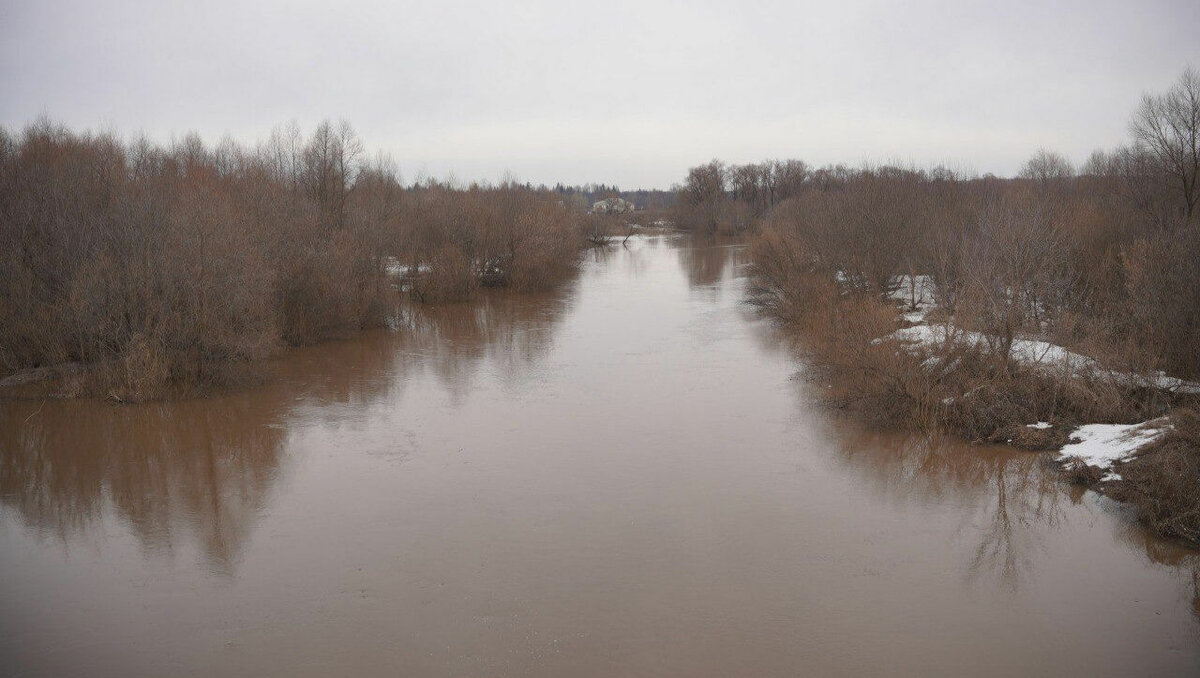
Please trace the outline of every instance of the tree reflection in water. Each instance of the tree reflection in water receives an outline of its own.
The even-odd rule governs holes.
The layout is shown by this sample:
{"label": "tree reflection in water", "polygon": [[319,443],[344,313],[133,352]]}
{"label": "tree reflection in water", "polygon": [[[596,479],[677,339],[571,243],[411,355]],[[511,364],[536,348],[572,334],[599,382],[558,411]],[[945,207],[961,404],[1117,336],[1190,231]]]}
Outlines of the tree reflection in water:
{"label": "tree reflection in water", "polygon": [[67,541],[93,527],[110,508],[150,552],[173,553],[185,538],[195,538],[213,572],[230,572],[277,475],[284,451],[288,418],[298,401],[314,399],[327,403],[366,402],[386,394],[389,381],[358,379],[363,373],[386,373],[394,363],[393,337],[380,333],[360,342],[341,342],[297,351],[275,368],[277,380],[265,387],[194,400],[117,406],[98,401],[0,402],[0,488],[3,504],[40,535]]}
{"label": "tree reflection in water", "polygon": [[289,351],[271,367],[269,381],[262,387],[191,400],[118,406],[98,401],[0,401],[0,502],[40,537],[57,539],[67,544],[99,528],[109,511],[130,529],[148,553],[173,554],[194,539],[212,572],[231,574],[287,457],[288,429],[298,420],[335,420],[364,413],[370,405],[402,389],[412,375],[427,370],[437,375],[452,396],[470,390],[470,375],[488,358],[509,378],[515,379],[548,352],[555,326],[570,298],[568,290],[542,295],[492,294],[470,304],[409,309],[402,314],[397,331],[377,331],[348,340]]}
{"label": "tree reflection in water", "polygon": [[30,403],[5,404],[5,418],[24,423],[0,427],[0,444],[5,449],[0,475],[3,502],[36,532],[66,541],[97,524],[109,506],[130,528],[148,551],[174,551],[180,532],[187,532],[200,544],[213,571],[228,571],[245,539],[254,513],[261,508],[279,463],[284,432],[279,425],[285,403],[222,398],[216,401],[115,407],[96,402],[46,403],[36,415],[26,413]]}
{"label": "tree reflection in water", "polygon": [[406,307],[400,325],[406,362],[409,368],[430,370],[446,388],[455,402],[459,402],[471,391],[475,373],[486,360],[494,366],[504,381],[518,380],[549,352],[557,325],[574,300],[574,286],[564,286],[551,292],[532,294],[486,293],[472,302],[429,306],[417,305]]}
{"label": "tree reflection in water", "polygon": [[749,257],[742,239],[713,236],[694,236],[690,247],[681,247],[676,249],[681,267],[691,288],[697,290],[710,290],[714,295],[717,290],[717,284],[735,275],[739,266],[749,263]]}
{"label": "tree reflection in water", "polygon": [[[1142,551],[1150,561],[1186,578],[1191,590],[1191,606],[1196,616],[1200,619],[1200,552],[1183,545],[1164,540],[1151,534],[1133,520],[1133,514],[1126,508],[1106,499],[1102,501],[1113,503],[1114,510],[1126,513],[1129,519],[1125,521],[1114,521],[1113,526],[1116,538],[1131,547]],[[1082,494],[1086,491],[1080,488],[1077,493]]]}
{"label": "tree reflection in water", "polygon": [[1027,551],[1038,547],[1046,529],[1055,527],[1061,519],[1062,513],[1059,502],[1062,497],[1062,489],[1054,478],[1044,472],[1033,454],[1002,455],[998,453],[992,457],[989,481],[993,488],[994,501],[988,526],[981,532],[981,540],[968,570],[970,578],[985,572],[994,572],[1012,589],[1018,588],[1021,572],[1029,567]]}
{"label": "tree reflection in water", "polygon": [[[1057,475],[1045,467],[1043,455],[994,446],[975,446],[945,437],[914,433],[867,431],[843,422],[840,453],[844,461],[859,470],[878,492],[900,501],[954,503],[963,508],[963,522],[958,533],[972,535],[971,555],[964,564],[966,580],[975,581],[984,576],[992,576],[1015,592],[1033,568],[1034,555],[1064,520],[1064,505],[1081,503],[1085,490],[1064,484]],[[1125,521],[1105,521],[1114,526],[1119,540],[1144,553],[1148,560],[1188,579],[1194,612],[1200,618],[1200,553],[1151,535],[1128,515]],[[1100,502],[1115,511],[1126,512],[1121,506],[1101,497]]]}
{"label": "tree reflection in water", "polygon": [[920,434],[853,431],[844,436],[841,452],[844,458],[864,473],[883,493],[902,499],[911,498],[916,501],[952,502],[963,507],[963,524],[959,531],[976,535],[977,543],[965,568],[969,581],[990,573],[1011,589],[1017,589],[1030,563],[1030,552],[1041,547],[1042,539],[1060,523],[1066,488],[1042,467],[1036,454],[988,446],[970,446],[956,440]]}

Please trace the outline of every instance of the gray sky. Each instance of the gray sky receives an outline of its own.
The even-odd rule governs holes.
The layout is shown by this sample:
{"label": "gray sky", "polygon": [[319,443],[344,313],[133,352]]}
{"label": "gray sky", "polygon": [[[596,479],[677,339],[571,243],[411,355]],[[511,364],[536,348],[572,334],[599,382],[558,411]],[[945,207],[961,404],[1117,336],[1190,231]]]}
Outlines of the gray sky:
{"label": "gray sky", "polygon": [[1200,0],[1100,2],[696,2],[376,2],[144,2],[0,0],[0,123],[12,129],[44,114],[77,129],[109,128],[126,135],[142,131],[163,142],[192,129],[214,142],[226,133],[245,143],[265,139],[273,126],[295,119],[306,131],[323,118],[346,118],[371,150],[391,153],[407,179],[424,176],[495,180],[508,171],[523,181],[618,183],[622,188],[665,187],[681,179],[688,167],[716,157],[735,162],[794,156],[815,164],[895,161],[1009,175],[1038,147],[1054,148],[1080,163],[1092,149],[1124,142],[1128,117],[1143,92],[1167,89],[1188,63],[1200,68]]}

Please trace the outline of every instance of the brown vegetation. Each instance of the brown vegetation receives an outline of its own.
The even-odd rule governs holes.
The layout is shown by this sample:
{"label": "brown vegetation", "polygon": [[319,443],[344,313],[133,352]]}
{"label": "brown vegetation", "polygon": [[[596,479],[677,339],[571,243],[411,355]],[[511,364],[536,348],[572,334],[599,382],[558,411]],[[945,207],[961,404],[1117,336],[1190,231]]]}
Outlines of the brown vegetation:
{"label": "brown vegetation", "polygon": [[578,212],[552,197],[511,184],[458,190],[435,184],[404,189],[391,162],[364,163],[362,146],[348,125],[323,123],[307,138],[293,125],[276,131],[268,142],[251,151],[227,140],[210,149],[194,134],[163,148],[142,138],[126,143],[109,134],[78,134],[42,121],[15,135],[0,129],[0,272],[0,375],[64,375],[60,395],[98,394],[121,400],[153,398],[230,382],[280,346],[317,342],[383,323],[396,304],[387,263],[399,261],[431,271],[411,288],[420,299],[463,298],[481,283],[533,290],[553,284],[572,268],[581,242]]}
{"label": "brown vegetation", "polygon": [[707,164],[692,168],[684,184],[674,187],[677,197],[671,212],[671,219],[678,227],[702,234],[733,234],[752,229],[775,205],[800,192],[810,177],[809,167],[799,160],[773,161],[743,165],[726,165],[717,159]]}
{"label": "brown vegetation", "polygon": [[[890,423],[951,430],[973,440],[1009,443],[1032,449],[1059,449],[1073,426],[1088,422],[1139,422],[1187,405],[1196,398],[1153,383],[1158,372],[1189,379],[1200,378],[1200,215],[1195,208],[1200,109],[1200,77],[1188,70],[1169,94],[1147,98],[1132,122],[1133,144],[1110,153],[1095,152],[1078,176],[1064,157],[1038,150],[1016,179],[964,178],[942,169],[927,171],[888,167],[848,171],[838,167],[807,173],[798,190],[763,213],[755,225],[762,232],[751,247],[755,270],[752,299],[768,313],[797,328],[806,348],[828,377],[831,402]],[[1200,537],[1200,516],[1193,499],[1200,495],[1200,447],[1186,424],[1127,469],[1133,474],[1123,490],[1155,531],[1194,540]],[[721,230],[713,215],[730,213],[724,202],[752,203],[715,179],[735,174],[716,161],[692,171],[681,202],[705,217],[689,222],[697,229]],[[897,329],[899,312],[920,310],[936,341],[915,345],[884,339]],[[1086,365],[1029,359],[1030,338],[1061,346],[1089,359]],[[917,280],[929,280],[932,299],[917,299]],[[1076,468],[1076,475],[1094,483],[1096,474]],[[1029,429],[1028,423],[1052,422],[1052,429]]]}
{"label": "brown vegetation", "polygon": [[475,185],[461,191],[434,182],[407,191],[394,238],[399,264],[413,272],[411,292],[420,301],[454,301],[472,298],[480,287],[506,287],[521,291],[543,290],[562,280],[574,267],[583,238],[586,215],[549,194],[538,192],[507,182],[493,188]]}
{"label": "brown vegetation", "polygon": [[1139,515],[1155,532],[1200,545],[1200,494],[1197,490],[1197,483],[1200,478],[1200,413],[1193,409],[1179,409],[1170,414],[1173,427],[1160,441],[1145,449],[1132,460],[1118,466],[1122,481],[1113,484],[1110,494],[1137,507]]}

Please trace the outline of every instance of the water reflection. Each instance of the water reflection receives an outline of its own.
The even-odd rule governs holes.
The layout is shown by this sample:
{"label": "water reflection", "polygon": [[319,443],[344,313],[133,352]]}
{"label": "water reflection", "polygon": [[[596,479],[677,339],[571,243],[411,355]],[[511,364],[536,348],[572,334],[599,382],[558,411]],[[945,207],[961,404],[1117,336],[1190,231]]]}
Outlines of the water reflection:
{"label": "water reflection", "polygon": [[1105,511],[1123,515],[1124,519],[1108,521],[1117,540],[1144,554],[1148,560],[1186,579],[1194,612],[1200,617],[1200,553],[1181,545],[1155,537],[1137,523],[1127,508],[1075,486],[1066,485],[1044,465],[1045,456],[996,446],[973,446],[951,438],[914,433],[870,431],[848,422],[838,422],[839,457],[872,485],[875,493],[913,505],[952,504],[962,513],[959,535],[968,543],[968,554],[961,565],[968,583],[991,577],[1014,592],[1031,576],[1049,541],[1065,521],[1067,506],[1078,506],[1088,499]]}
{"label": "water reflection", "polygon": [[[1134,521],[1132,511],[1126,507],[1102,498],[1099,500],[1116,513],[1124,513],[1127,520],[1112,522],[1115,539],[1137,550],[1143,552],[1149,561],[1166,569],[1179,574],[1186,579],[1191,591],[1191,604],[1194,614],[1200,619],[1200,552],[1177,543],[1156,537]],[[1078,489],[1078,493],[1083,494],[1086,490]]]}
{"label": "water reflection", "polygon": [[211,571],[229,573],[248,538],[256,514],[264,508],[283,459],[288,418],[299,403],[364,404],[389,393],[393,380],[365,379],[361,375],[387,375],[396,363],[394,337],[380,332],[361,340],[298,350],[274,366],[274,381],[265,387],[198,400],[118,406],[96,401],[12,401],[0,403],[0,488],[3,504],[39,535],[67,541],[98,523],[109,508],[130,528],[148,552],[172,553],[189,538],[199,545]]}
{"label": "water reflection", "polygon": [[262,507],[280,461],[284,431],[276,425],[284,411],[283,402],[236,398],[217,401],[129,407],[115,407],[95,402],[37,404],[25,402],[5,405],[5,425],[0,428],[0,445],[4,450],[0,479],[3,503],[40,534],[66,541],[99,521],[108,506],[131,528],[148,552],[172,552],[181,533],[189,534],[201,547],[212,570],[228,572],[246,540],[254,513]]}
{"label": "water reflection", "polygon": [[944,437],[850,429],[841,435],[841,458],[861,472],[881,493],[902,501],[951,503],[962,507],[963,526],[960,532],[972,535],[974,542],[970,559],[964,566],[968,581],[985,576],[995,577],[1015,591],[1033,562],[1032,554],[1042,548],[1045,536],[1061,522],[1066,488],[1042,467],[1037,455],[995,447],[975,447]]}
{"label": "water reflection", "polygon": [[488,361],[504,379],[516,380],[548,352],[558,320],[571,302],[570,287],[552,293],[529,295],[492,294],[469,304],[404,309],[398,331],[371,332],[351,340],[292,350],[271,366],[268,383],[264,387],[198,400],[118,406],[96,401],[0,401],[0,501],[34,532],[66,542],[94,528],[109,509],[131,529],[148,553],[172,553],[190,539],[200,546],[209,570],[230,574],[285,460],[288,429],[294,421],[331,421],[361,414],[370,404],[397,395],[417,372],[432,371],[455,398],[471,390],[472,374]]}
{"label": "water reflection", "polygon": [[727,280],[738,274],[740,268],[749,262],[748,254],[742,240],[729,238],[696,236],[689,247],[681,247],[676,249],[681,267],[684,272],[690,287],[694,289],[712,289],[715,293],[717,284]]}
{"label": "water reflection", "polygon": [[1038,467],[1034,455],[1012,456],[995,453],[990,464],[989,481],[992,487],[993,502],[987,509],[989,519],[984,530],[980,534],[980,541],[967,572],[973,577],[986,573],[994,573],[1012,589],[1017,589],[1022,572],[1030,567],[1029,551],[1040,548],[1046,529],[1056,527],[1062,515],[1058,502],[1062,495],[1057,483]]}
{"label": "water reflection", "polygon": [[[933,438],[873,432],[835,422],[797,393],[787,341],[741,312],[743,248],[675,239],[640,238],[586,254],[581,279],[550,295],[487,294],[471,304],[403,309],[393,330],[287,353],[263,388],[201,401],[116,407],[102,403],[0,402],[0,563],[8,586],[0,588],[0,655],[39,675],[198,675],[247,672],[322,676],[350,656],[356,674],[513,675],[795,675],[798,666],[819,674],[871,675],[884,665],[906,674],[1175,674],[1200,666],[1200,650],[1190,642],[1194,562],[1189,555],[1113,517],[1042,470],[1035,455]],[[96,648],[154,648],[106,657]],[[155,556],[186,553],[183,567]],[[115,533],[120,543],[88,550]]]}
{"label": "water reflection", "polygon": [[[404,375],[410,368],[400,356],[403,337],[394,331],[379,330],[365,333],[352,339],[290,350],[273,363],[268,381],[263,388],[231,395],[232,399],[246,398],[257,401],[265,400],[279,403],[282,409],[288,410],[292,401],[302,401],[322,407],[365,405],[387,397],[405,385]],[[163,407],[170,407],[178,403],[165,403]]]}
{"label": "water reflection", "polygon": [[472,388],[475,373],[485,361],[495,368],[503,381],[510,383],[518,380],[550,350],[559,321],[574,301],[574,285],[568,285],[546,293],[520,295],[504,293],[487,294],[474,302],[431,306],[413,306],[406,309],[401,325],[406,363],[409,368],[427,368],[434,373],[456,401],[460,401]]}

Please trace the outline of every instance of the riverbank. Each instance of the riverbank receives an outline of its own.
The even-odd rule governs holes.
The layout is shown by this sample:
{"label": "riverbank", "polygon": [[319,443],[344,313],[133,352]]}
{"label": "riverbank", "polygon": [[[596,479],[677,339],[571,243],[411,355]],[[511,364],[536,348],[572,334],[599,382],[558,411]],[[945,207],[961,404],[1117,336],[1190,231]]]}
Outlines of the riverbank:
{"label": "riverbank", "polygon": [[199,395],[254,380],[261,365],[285,349],[341,338],[388,323],[398,299],[395,269],[426,272],[406,291],[426,302],[467,299],[485,285],[524,291],[546,290],[573,274],[584,244],[583,209],[551,190],[512,182],[464,187],[435,182],[402,186],[396,164],[382,156],[368,162],[363,145],[348,124],[324,122],[305,137],[295,126],[277,128],[265,143],[251,147],[227,141],[210,148],[194,133],[163,147],[144,139],[125,140],[109,133],[77,132],[43,121],[18,132],[0,128],[0,240],[7,244],[0,259],[0,385],[62,397],[97,397],[126,402]]}
{"label": "riverbank", "polygon": [[[114,407],[94,400],[0,401],[0,621],[0,654],[29,675],[179,676],[336,673],[348,658],[360,674],[468,675],[795,676],[799,667],[821,675],[1194,675],[1200,667],[1200,624],[1193,610],[1192,554],[1132,523],[1106,499],[1061,483],[1034,456],[1014,449],[863,426],[818,406],[780,332],[744,309],[747,250],[721,241],[663,236],[585,251],[578,276],[547,293],[512,294],[486,290],[468,302],[414,306],[401,331],[377,330],[281,353],[264,385],[200,398]],[[108,652],[135,642],[147,652]]]}
{"label": "riverbank", "polygon": [[1158,534],[1200,547],[1200,390],[1200,384],[1158,373],[1144,374],[1112,368],[1091,357],[1040,338],[1017,336],[1006,342],[967,327],[937,304],[933,281],[925,275],[894,279],[886,299],[854,293],[841,277],[794,271],[785,286],[770,268],[769,242],[757,244],[751,299],[764,313],[789,328],[814,368],[812,375],[821,385],[825,403],[878,425],[947,432],[974,443],[996,443],[1044,453],[1065,479],[1134,506],[1139,520]]}

